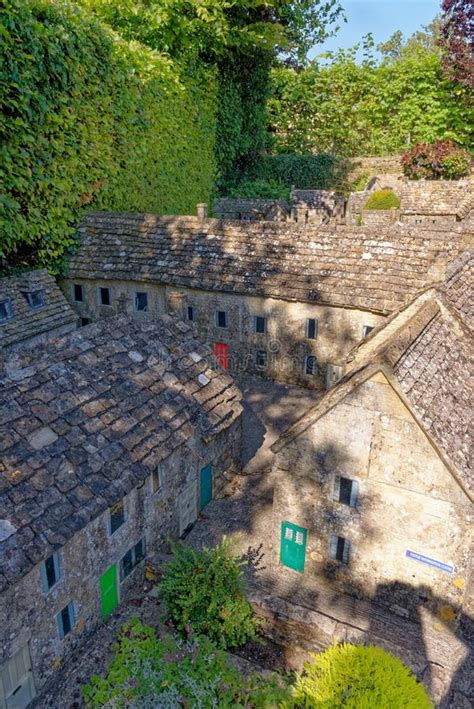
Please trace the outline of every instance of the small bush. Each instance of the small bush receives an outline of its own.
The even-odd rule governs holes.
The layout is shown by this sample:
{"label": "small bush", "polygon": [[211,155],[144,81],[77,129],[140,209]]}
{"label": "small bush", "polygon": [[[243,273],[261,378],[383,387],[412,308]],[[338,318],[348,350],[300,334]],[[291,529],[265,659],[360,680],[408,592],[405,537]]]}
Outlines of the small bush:
{"label": "small bush", "polygon": [[243,644],[249,639],[256,636],[258,621],[253,614],[252,606],[246,598],[241,568],[244,562],[239,561],[229,541],[225,538],[216,548],[197,551],[183,544],[175,545],[173,549],[175,558],[167,564],[163,578],[160,584],[160,593],[169,618],[180,632],[192,630],[194,633],[206,635],[220,647],[226,648]]}
{"label": "small bush", "polygon": [[294,706],[331,709],[428,709],[433,706],[424,688],[406,666],[397,658],[378,647],[345,644],[335,645],[322,653],[313,655],[311,661],[305,664],[303,674],[297,677],[294,692]]}
{"label": "small bush", "polygon": [[145,709],[189,707],[276,707],[288,697],[288,691],[275,678],[265,679],[255,674],[244,677],[230,662],[226,654],[206,638],[196,638],[189,640],[176,639],[170,633],[161,638],[157,637],[155,630],[134,619],[124,626],[114,647],[115,655],[104,678],[95,674],[88,685],[83,686],[82,690],[86,706],[92,708],[110,706],[119,709],[132,706],[136,709]]}
{"label": "small bush", "polygon": [[454,145],[452,141],[446,140],[431,144],[425,143],[419,143],[402,155],[401,162],[404,174],[411,179],[459,179],[469,174],[471,166],[471,157],[469,153]]}
{"label": "small bush", "polygon": [[273,179],[256,179],[254,180],[244,180],[235,187],[230,189],[228,193],[228,197],[243,199],[256,199],[260,198],[267,199],[276,199],[281,198],[289,200],[290,196],[290,188],[283,183]]}
{"label": "small bush", "polygon": [[366,203],[363,209],[374,210],[379,210],[395,208],[400,208],[400,200],[396,194],[390,189],[382,189],[384,190],[379,190],[371,194]]}

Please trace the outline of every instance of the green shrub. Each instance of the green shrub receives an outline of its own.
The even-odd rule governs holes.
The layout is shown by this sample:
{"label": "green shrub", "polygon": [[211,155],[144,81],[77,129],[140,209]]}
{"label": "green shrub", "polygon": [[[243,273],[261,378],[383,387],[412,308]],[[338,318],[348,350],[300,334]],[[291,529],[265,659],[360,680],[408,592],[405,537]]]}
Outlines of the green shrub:
{"label": "green shrub", "polygon": [[256,179],[254,180],[246,180],[240,183],[235,187],[230,189],[228,192],[229,197],[244,199],[255,199],[260,198],[275,199],[282,198],[289,201],[290,195],[290,188],[281,182],[271,179]]}
{"label": "green shrub", "polygon": [[136,43],[126,43],[85,10],[66,0],[5,0],[0,9],[0,27],[2,118],[0,125],[0,177],[2,184],[0,203],[0,267],[41,265],[58,271],[65,253],[74,243],[74,225],[85,210],[95,208],[181,213],[194,212],[196,202],[209,200],[216,170],[214,153],[216,97],[214,72],[195,69],[193,74],[187,73],[161,55]]}
{"label": "green shrub", "polygon": [[419,143],[402,155],[401,161],[404,175],[411,179],[459,179],[469,174],[472,160],[468,152],[458,147],[450,140],[446,140],[433,143]]}
{"label": "green shrub", "polygon": [[263,679],[255,674],[245,677],[230,663],[226,654],[206,638],[178,639],[169,634],[160,639],[154,630],[135,619],[125,624],[114,647],[115,655],[104,678],[94,674],[88,685],[82,687],[85,704],[91,708],[110,706],[119,709],[132,706],[136,709],[154,709],[158,707],[174,709],[180,707],[278,707],[288,696],[288,692],[275,678]]}
{"label": "green shrub", "polygon": [[379,210],[395,208],[400,208],[400,200],[396,194],[390,189],[385,189],[376,191],[370,195],[363,209],[374,210]]}
{"label": "green shrub", "polygon": [[310,155],[312,154],[292,154],[262,155],[250,168],[239,177],[238,182],[258,180],[273,182],[284,185],[289,188],[293,186],[300,189],[329,189],[333,184],[339,170],[340,162],[335,158],[328,154]]}
{"label": "green shrub", "polygon": [[294,691],[294,706],[331,709],[428,709],[433,706],[424,688],[406,666],[397,658],[378,647],[345,644],[335,645],[322,653],[313,655],[311,661],[305,664],[304,673],[297,678]]}
{"label": "green shrub", "polygon": [[191,630],[197,634],[204,634],[224,648],[241,645],[249,639],[255,637],[258,623],[253,614],[252,606],[246,598],[241,566],[245,563],[239,561],[229,541],[225,538],[216,548],[197,551],[183,544],[174,545],[174,559],[167,564],[163,578],[160,584],[160,594],[170,619],[181,632]]}

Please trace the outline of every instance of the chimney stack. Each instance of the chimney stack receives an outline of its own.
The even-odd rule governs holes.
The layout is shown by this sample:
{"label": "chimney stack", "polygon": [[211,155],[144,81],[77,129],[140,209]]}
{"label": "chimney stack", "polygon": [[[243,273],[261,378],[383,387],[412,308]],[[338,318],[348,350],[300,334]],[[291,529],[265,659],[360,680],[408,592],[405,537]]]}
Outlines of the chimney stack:
{"label": "chimney stack", "polygon": [[208,204],[206,203],[198,203],[197,206],[197,215],[198,219],[200,222],[204,222],[207,220],[208,216]]}

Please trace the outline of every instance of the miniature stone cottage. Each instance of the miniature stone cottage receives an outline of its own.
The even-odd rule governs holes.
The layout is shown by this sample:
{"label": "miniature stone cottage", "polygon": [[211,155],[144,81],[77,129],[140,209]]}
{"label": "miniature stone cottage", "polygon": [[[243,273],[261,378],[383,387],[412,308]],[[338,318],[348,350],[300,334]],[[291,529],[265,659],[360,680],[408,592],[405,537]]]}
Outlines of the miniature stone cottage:
{"label": "miniature stone cottage", "polygon": [[28,344],[43,344],[49,337],[66,333],[76,328],[78,319],[77,315],[72,309],[54,280],[45,270],[36,270],[14,277],[0,279],[0,352],[6,353]]}
{"label": "miniature stone cottage", "polygon": [[465,253],[451,266],[443,289],[430,289],[377,329],[350,355],[347,375],[273,445],[276,455],[273,511],[275,562],[360,598],[369,598],[401,615],[418,619],[420,605],[431,610],[443,620],[455,620],[460,609],[472,614],[474,601],[470,569],[472,557],[472,508],[473,490],[469,459],[472,449],[471,389],[472,373],[472,259]]}
{"label": "miniature stone cottage", "polygon": [[401,226],[384,229],[364,229],[341,226],[316,226],[273,222],[241,223],[209,219],[203,222],[193,217],[162,217],[140,214],[90,213],[81,225],[82,244],[72,261],[62,288],[84,323],[116,313],[134,314],[138,319],[147,313],[156,314],[172,311],[195,324],[202,338],[210,345],[224,368],[320,389],[336,381],[349,350],[389,314],[408,302],[416,293],[442,277],[444,262],[460,248],[461,236],[457,231],[421,230]]}
{"label": "miniature stone cottage", "polygon": [[68,654],[86,639],[88,633],[143,579],[143,564],[147,553],[166,548],[167,538],[181,536],[212,497],[220,494],[227,479],[239,465],[241,442],[241,395],[229,375],[210,364],[210,351],[197,340],[193,328],[175,318],[165,316],[152,320],[123,317],[108,318],[49,343],[47,354],[29,347],[7,359],[0,384],[5,395],[0,406],[0,594],[0,706],[24,707]]}

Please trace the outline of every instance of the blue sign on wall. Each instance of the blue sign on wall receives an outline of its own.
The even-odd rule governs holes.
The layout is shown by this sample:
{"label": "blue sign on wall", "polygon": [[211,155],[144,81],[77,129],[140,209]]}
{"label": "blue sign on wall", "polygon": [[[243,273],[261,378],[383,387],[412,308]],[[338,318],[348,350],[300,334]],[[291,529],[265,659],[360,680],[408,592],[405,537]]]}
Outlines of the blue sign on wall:
{"label": "blue sign on wall", "polygon": [[444,571],[449,573],[453,573],[454,567],[418,553],[410,550],[406,550],[406,556]]}

